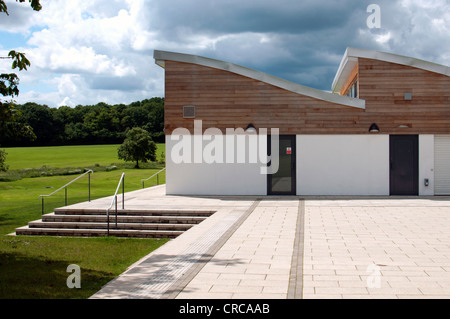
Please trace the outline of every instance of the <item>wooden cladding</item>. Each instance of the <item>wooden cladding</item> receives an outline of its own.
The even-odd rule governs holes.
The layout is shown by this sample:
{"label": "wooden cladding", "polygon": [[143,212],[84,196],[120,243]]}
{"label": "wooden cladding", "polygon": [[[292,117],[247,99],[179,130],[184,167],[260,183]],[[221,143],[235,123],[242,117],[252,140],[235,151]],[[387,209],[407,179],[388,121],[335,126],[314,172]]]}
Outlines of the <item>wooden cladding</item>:
{"label": "wooden cladding", "polygon": [[358,79],[358,64],[356,64],[348,78],[342,87],[341,92],[340,90],[340,95],[346,95],[346,93],[349,89],[352,84]]}
{"label": "wooden cladding", "polygon": [[[279,128],[281,134],[367,134],[371,123],[377,123],[382,134],[450,134],[450,80],[448,76],[406,66],[366,59],[358,59],[359,98],[367,100],[365,110],[324,101],[285,90],[263,82],[225,71],[193,64],[170,61],[165,61],[165,133],[170,134],[174,128],[183,127],[193,132],[193,119],[183,118],[183,105],[195,105],[195,120],[203,120],[203,129],[214,127],[219,128],[224,134],[226,128],[245,128],[250,122],[257,128]],[[412,92],[412,100],[408,101],[404,99],[404,92]],[[399,128],[405,125],[409,128]]]}
{"label": "wooden cladding", "polygon": [[[429,134],[450,133],[450,77],[440,74],[407,66],[367,59],[359,59],[359,97],[366,100],[366,113],[371,116],[375,116],[375,114],[388,115],[390,120],[380,124],[381,131],[389,133],[422,134]],[[412,100],[405,99],[405,93],[412,93]],[[397,128],[401,125],[408,125],[408,129]]]}

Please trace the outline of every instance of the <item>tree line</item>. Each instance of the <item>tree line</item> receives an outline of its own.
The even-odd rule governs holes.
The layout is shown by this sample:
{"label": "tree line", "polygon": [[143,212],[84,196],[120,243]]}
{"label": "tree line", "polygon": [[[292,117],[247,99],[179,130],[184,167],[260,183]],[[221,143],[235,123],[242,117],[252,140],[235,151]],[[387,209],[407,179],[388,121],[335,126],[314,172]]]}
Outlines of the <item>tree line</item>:
{"label": "tree line", "polygon": [[35,136],[35,139],[25,138],[21,134],[9,135],[0,134],[0,145],[4,147],[27,146],[87,145],[94,144],[119,144],[124,141],[127,131],[135,127],[141,128],[147,131],[155,143],[164,143],[164,98],[154,97],[154,98],[133,102],[128,105],[123,104],[109,105],[102,102],[95,105],[79,105],[75,107],[62,106],[55,108],[31,102],[20,105],[15,104],[15,122],[31,128]]}

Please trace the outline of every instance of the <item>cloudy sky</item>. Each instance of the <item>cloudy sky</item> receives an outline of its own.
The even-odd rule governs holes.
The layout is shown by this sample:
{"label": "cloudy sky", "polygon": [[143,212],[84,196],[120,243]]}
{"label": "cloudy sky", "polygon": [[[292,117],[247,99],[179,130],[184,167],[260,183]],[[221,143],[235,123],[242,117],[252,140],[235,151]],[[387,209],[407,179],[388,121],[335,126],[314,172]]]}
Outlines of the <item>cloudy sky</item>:
{"label": "cloudy sky", "polygon": [[[74,106],[106,102],[110,104],[126,103],[156,96],[164,97],[164,71],[153,63],[153,49],[195,54],[227,61],[258,70],[304,85],[329,91],[346,46],[385,51],[419,58],[450,66],[450,0],[350,0],[327,1],[323,0],[85,0],[40,0],[43,8],[40,12],[33,11],[27,3],[19,4],[14,0],[6,0],[10,16],[0,15],[0,56],[4,56],[12,49],[26,53],[32,64],[28,71],[20,72],[20,95],[16,100],[20,103],[32,101],[55,107],[62,105]],[[369,29],[366,22],[371,13],[367,12],[368,4],[378,4],[381,10],[381,28]],[[0,60],[0,73],[10,72],[10,61]]]}

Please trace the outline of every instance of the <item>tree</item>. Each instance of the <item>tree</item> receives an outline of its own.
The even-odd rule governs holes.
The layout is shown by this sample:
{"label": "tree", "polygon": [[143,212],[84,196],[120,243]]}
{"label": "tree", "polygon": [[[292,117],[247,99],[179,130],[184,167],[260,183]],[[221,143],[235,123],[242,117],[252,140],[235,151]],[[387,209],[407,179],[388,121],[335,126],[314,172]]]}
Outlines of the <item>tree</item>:
{"label": "tree", "polygon": [[156,159],[156,144],[152,140],[150,134],[145,130],[139,127],[135,127],[128,131],[126,135],[126,138],[123,143],[118,149],[118,158],[127,161],[135,161],[136,163],[135,167],[139,169],[139,161],[143,162],[147,162],[148,160],[155,161]]}
{"label": "tree", "polygon": [[[18,88],[19,80],[18,76],[14,73],[8,74],[0,74],[0,93],[4,96],[18,96],[19,92]],[[12,59],[12,69],[27,70],[27,67],[31,65],[29,60],[26,58],[24,53],[18,52],[11,50],[6,57],[0,57],[3,59]],[[38,11],[42,9],[42,7],[39,2],[41,0],[29,0],[31,6],[33,10]],[[6,4],[4,0],[0,0],[0,13],[3,12],[9,16],[8,10]],[[25,0],[15,0],[18,2],[25,2]],[[8,83],[8,85],[5,84]]]}
{"label": "tree", "polygon": [[22,121],[33,128],[33,131],[36,136],[36,142],[40,145],[56,145],[64,135],[64,126],[62,122],[55,118],[56,110],[45,105],[41,105],[33,102],[29,102],[22,105],[17,105],[16,108],[22,115]]}
{"label": "tree", "polygon": [[[31,140],[35,138],[32,128],[28,125],[18,122],[19,113],[14,109],[13,98],[19,94],[19,77],[14,73],[2,73],[0,76],[0,94],[5,97],[10,97],[11,101],[0,99],[0,141],[12,138],[25,138]],[[6,57],[0,57],[3,59],[12,59],[12,69],[26,70],[30,63],[23,53],[11,50]],[[38,11],[42,8],[38,0],[29,0],[31,6],[33,10]],[[0,0],[0,13],[3,12],[9,15],[7,6],[4,0]],[[25,0],[15,0],[18,2],[25,2]]]}
{"label": "tree", "polygon": [[2,171],[6,172],[8,169],[8,165],[5,164],[7,154],[5,150],[0,149],[0,171]]}
{"label": "tree", "polygon": [[27,124],[22,122],[22,114],[16,109],[12,103],[4,103],[0,100],[0,144],[15,144],[23,140],[34,141],[36,137],[31,126]]}
{"label": "tree", "polygon": [[[34,11],[39,11],[43,8],[42,7],[40,4],[40,0],[29,0],[31,8],[32,7]],[[7,7],[4,1],[2,0],[0,0],[0,12],[5,12],[8,16],[9,14],[7,10]],[[16,0],[16,2],[24,3],[26,0]]]}
{"label": "tree", "polygon": [[[19,94],[18,86],[19,82],[18,76],[14,73],[8,74],[0,74],[0,95],[7,97],[11,97],[11,101],[0,99],[0,142],[10,139],[18,139],[22,138],[30,140],[34,140],[35,136],[31,127],[19,121],[21,114],[16,110],[12,99]],[[18,68],[20,70],[27,69],[25,68],[31,64],[26,59],[22,53],[19,53],[12,51],[7,55],[13,59],[12,69]]]}
{"label": "tree", "polygon": [[[0,112],[0,145],[5,147],[80,144],[121,144],[126,137],[126,132],[134,127],[139,127],[147,131],[155,143],[164,143],[164,98],[153,98],[142,102],[134,102],[129,105],[120,104],[112,105],[101,103],[95,105],[77,106],[73,108],[67,106],[51,107],[32,102],[15,105],[5,113]],[[23,138],[18,138],[14,131],[13,126],[27,125],[35,135],[35,139],[31,141]],[[9,129],[3,129],[4,120],[6,116],[14,116],[14,120],[9,120]],[[9,137],[2,138],[5,132]]]}

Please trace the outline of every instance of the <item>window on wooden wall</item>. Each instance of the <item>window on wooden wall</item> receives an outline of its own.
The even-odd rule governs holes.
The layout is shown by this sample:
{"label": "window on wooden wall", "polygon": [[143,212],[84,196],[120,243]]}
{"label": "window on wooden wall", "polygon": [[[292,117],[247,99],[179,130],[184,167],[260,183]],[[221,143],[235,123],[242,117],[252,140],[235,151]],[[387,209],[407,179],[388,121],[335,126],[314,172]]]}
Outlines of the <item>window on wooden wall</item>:
{"label": "window on wooden wall", "polygon": [[357,82],[356,80],[349,88],[347,91],[346,96],[353,97],[351,98],[356,98],[358,97]]}

